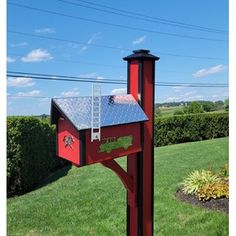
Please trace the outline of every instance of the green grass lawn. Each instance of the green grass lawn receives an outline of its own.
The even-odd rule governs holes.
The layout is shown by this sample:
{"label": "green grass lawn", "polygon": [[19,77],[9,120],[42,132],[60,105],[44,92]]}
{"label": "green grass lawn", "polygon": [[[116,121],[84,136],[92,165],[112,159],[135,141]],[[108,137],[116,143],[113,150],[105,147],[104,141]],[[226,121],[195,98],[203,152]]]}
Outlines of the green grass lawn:
{"label": "green grass lawn", "polygon": [[[47,180],[48,184],[32,192],[19,197],[12,198],[8,200],[8,235],[35,235],[52,235],[59,236],[69,235],[82,236],[111,236],[126,235],[126,191],[119,180],[112,171],[111,171],[98,164],[80,168],[71,168],[65,177],[58,178],[64,174],[65,170],[61,170],[57,172]],[[223,213],[204,209],[181,202],[175,198],[174,194],[183,178],[191,171],[197,169],[210,168],[217,171],[224,164],[228,162],[228,138],[220,138],[220,139],[166,146],[155,149],[155,188],[154,219],[155,231],[154,235],[171,236],[180,236],[184,235],[189,236],[221,236],[228,235],[228,215]],[[119,163],[125,167],[126,158],[120,158]]]}

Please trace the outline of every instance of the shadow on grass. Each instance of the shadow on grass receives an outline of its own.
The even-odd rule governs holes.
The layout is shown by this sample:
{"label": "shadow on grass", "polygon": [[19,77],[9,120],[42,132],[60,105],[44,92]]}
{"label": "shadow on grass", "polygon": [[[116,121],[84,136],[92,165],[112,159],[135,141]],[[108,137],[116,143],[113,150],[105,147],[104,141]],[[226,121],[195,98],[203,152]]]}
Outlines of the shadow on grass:
{"label": "shadow on grass", "polygon": [[41,182],[31,188],[30,190],[22,192],[16,192],[13,194],[6,195],[8,199],[16,197],[21,196],[39,189],[61,178],[67,175],[67,174],[72,167],[71,163],[66,166],[56,170],[47,177],[44,179],[40,181]]}
{"label": "shadow on grass", "polygon": [[67,174],[72,167],[72,165],[70,164],[66,166],[58,170],[57,170],[51,174],[46,178],[43,180],[42,181],[34,190],[38,189],[47,185],[67,175]]}

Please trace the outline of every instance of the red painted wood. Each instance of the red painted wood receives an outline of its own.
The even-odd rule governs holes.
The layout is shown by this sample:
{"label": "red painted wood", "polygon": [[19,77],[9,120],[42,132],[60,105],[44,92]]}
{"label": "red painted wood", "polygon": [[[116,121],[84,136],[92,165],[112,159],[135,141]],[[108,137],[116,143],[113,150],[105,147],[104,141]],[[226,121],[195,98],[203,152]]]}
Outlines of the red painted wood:
{"label": "red painted wood", "polygon": [[[131,193],[127,191],[127,210],[129,213],[128,212],[127,225],[127,235],[132,236],[138,236],[138,214],[139,214],[137,198],[137,188],[138,180],[137,176],[138,172],[137,167],[137,152],[136,154],[132,154],[127,157],[127,172],[129,176],[133,179],[134,193]],[[136,204],[131,204],[134,203]]]}
{"label": "red painted wood", "polygon": [[[130,236],[138,236],[138,232],[139,230],[138,224],[139,210],[137,204],[134,207],[131,203],[130,205],[131,200],[134,195],[129,192],[127,192],[127,235]],[[129,78],[128,85],[129,85],[128,89],[129,89],[128,93],[133,95],[137,102],[138,100],[139,102],[139,93],[138,89],[139,75],[139,62],[135,60],[129,64]],[[138,178],[137,173],[138,175],[137,165],[138,167],[137,160],[138,157],[137,152],[136,154],[132,154],[127,156],[127,169],[128,175],[129,175],[133,178],[135,190],[136,192],[135,197],[137,198],[137,190]],[[140,133],[141,131],[141,126],[140,128]],[[136,200],[137,203],[137,199]]]}
{"label": "red painted wood", "polygon": [[[137,184],[135,185],[139,187],[138,196],[138,208],[128,205],[127,208],[127,227],[128,229],[127,234],[130,236],[153,236],[153,170],[154,166],[153,163],[154,159],[153,152],[153,135],[154,89],[154,61],[142,58],[138,60],[136,59],[129,61],[129,82],[128,80],[129,88],[128,93],[132,94],[141,105],[149,120],[144,122],[141,134],[143,137],[143,149],[141,153],[137,153],[133,155],[129,155],[127,159],[127,166],[128,174],[132,176]],[[128,200],[131,195],[127,192]]]}
{"label": "red painted wood", "polygon": [[101,164],[115,172],[117,175],[121,180],[125,187],[129,192],[134,193],[134,189],[133,182],[131,178],[123,168],[113,159],[109,160],[108,160],[101,162]]}
{"label": "red painted wood", "polygon": [[153,181],[152,177],[153,171],[153,117],[154,94],[153,76],[153,61],[143,61],[143,98],[142,103],[144,112],[150,120],[144,123],[144,135],[143,156],[145,159],[142,166],[143,170],[143,185],[143,216],[143,235],[148,236],[153,234],[153,204],[152,200],[153,196]]}
{"label": "red painted wood", "polygon": [[[86,164],[90,164],[100,162],[102,161],[111,159],[128,155],[135,152],[139,152],[143,149],[141,148],[140,133],[140,123],[134,123],[132,124],[127,124],[123,125],[106,127],[101,129],[101,141],[96,140],[96,141],[91,142],[91,131],[87,130],[85,135],[86,137]],[[132,146],[129,146],[127,150],[126,151],[123,147],[112,150],[110,153],[104,152],[99,152],[101,143],[105,143],[106,138],[113,138],[114,140],[120,137],[124,137],[125,136],[132,136]]]}
{"label": "red painted wood", "polygon": [[[77,165],[80,165],[79,150],[79,144],[78,133],[72,125],[66,120],[59,119],[58,122],[57,144],[58,149],[57,150],[57,156],[61,157]],[[71,148],[69,145],[67,146],[66,147],[64,139],[66,136],[70,136],[72,137],[74,141],[71,145]]]}
{"label": "red painted wood", "polygon": [[138,82],[139,78],[139,62],[137,60],[133,60],[135,61],[130,62],[129,75],[130,73],[129,89],[128,93],[133,95],[133,96],[136,100],[137,101],[139,100],[139,96],[138,98],[139,93],[138,89],[139,81]]}

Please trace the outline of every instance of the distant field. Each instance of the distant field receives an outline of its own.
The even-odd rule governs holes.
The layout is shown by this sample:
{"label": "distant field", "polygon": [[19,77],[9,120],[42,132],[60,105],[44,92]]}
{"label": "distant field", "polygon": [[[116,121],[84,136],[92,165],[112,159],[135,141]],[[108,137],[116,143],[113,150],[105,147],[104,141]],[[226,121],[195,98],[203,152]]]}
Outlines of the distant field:
{"label": "distant field", "polygon": [[175,113],[173,112],[180,110],[178,111],[182,111],[184,107],[185,106],[175,106],[173,107],[160,107],[161,114],[159,115],[164,116],[171,116]]}
{"label": "distant field", "polygon": [[[173,116],[175,111],[183,111],[184,106],[175,106],[171,107],[161,107],[159,108],[161,112],[161,114],[157,116],[163,116],[161,117],[169,116]],[[225,112],[225,110],[223,109],[221,110],[214,111],[212,112],[207,112],[210,113],[218,113]]]}
{"label": "distant field", "polygon": [[[63,177],[64,169],[58,171],[45,182],[46,185],[32,192],[19,197],[12,198],[8,200],[8,207],[7,228],[9,236],[30,235],[44,236],[53,235],[62,236],[66,235],[93,236],[109,236],[126,235],[126,191],[117,177],[109,170],[98,164],[80,168],[74,168],[70,169],[67,175]],[[173,235],[178,236],[187,235],[215,236],[217,235],[224,236],[228,235],[228,215],[218,212],[207,210],[178,201],[174,195],[180,183],[187,174],[196,169],[210,168],[217,171],[224,164],[228,162],[228,138],[217,139],[197,142],[174,145],[155,148],[155,196],[154,219],[155,231],[154,235],[161,236]],[[122,158],[119,161],[125,168],[126,158]]]}

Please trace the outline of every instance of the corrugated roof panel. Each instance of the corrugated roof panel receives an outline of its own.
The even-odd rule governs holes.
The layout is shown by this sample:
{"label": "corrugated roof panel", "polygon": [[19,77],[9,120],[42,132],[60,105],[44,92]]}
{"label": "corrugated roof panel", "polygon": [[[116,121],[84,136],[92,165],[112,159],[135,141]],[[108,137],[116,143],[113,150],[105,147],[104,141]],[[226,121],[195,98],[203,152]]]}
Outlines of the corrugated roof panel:
{"label": "corrugated roof panel", "polygon": [[[130,123],[148,120],[147,116],[145,114],[142,109],[133,97],[134,96],[130,95],[123,95],[101,96],[101,127]],[[92,97],[72,97],[70,98],[53,98],[52,102],[58,109],[60,111],[71,121],[78,130],[87,129],[91,128],[91,117],[92,103],[91,105]]]}

